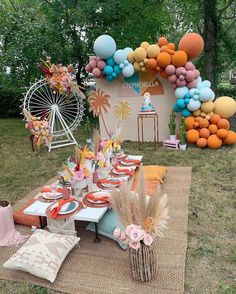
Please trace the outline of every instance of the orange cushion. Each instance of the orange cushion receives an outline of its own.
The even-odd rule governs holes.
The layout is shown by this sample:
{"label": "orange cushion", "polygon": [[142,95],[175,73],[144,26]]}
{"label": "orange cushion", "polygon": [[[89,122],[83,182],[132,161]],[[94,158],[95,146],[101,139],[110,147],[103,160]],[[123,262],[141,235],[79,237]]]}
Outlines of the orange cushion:
{"label": "orange cushion", "polygon": [[[152,196],[155,192],[158,186],[159,182],[160,181],[145,181],[146,187],[146,194],[150,196]],[[135,178],[132,185],[132,190],[135,191],[137,190],[138,186],[138,182]]]}
{"label": "orange cushion", "polygon": [[[13,216],[15,223],[21,224],[27,226],[34,226],[38,228],[40,228],[40,223],[39,216],[35,216],[27,215],[23,213],[23,210],[28,207],[36,201],[36,200],[38,200],[33,198],[29,200],[22,208],[18,210],[13,213]],[[42,220],[42,224],[45,225],[46,225],[46,218],[43,217]]]}
{"label": "orange cushion", "polygon": [[[158,182],[163,183],[163,178],[165,177],[167,170],[167,168],[162,166],[150,165],[148,166],[143,166],[143,170],[145,181],[160,181]],[[137,172],[135,178],[138,179],[138,174]]]}

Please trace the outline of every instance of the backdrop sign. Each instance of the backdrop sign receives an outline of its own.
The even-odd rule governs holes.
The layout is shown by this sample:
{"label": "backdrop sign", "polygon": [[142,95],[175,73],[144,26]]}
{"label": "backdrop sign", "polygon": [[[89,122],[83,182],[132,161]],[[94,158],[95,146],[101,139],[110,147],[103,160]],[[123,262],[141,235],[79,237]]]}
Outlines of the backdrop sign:
{"label": "backdrop sign", "polygon": [[157,73],[148,72],[142,73],[144,72],[136,72],[133,76],[129,78],[125,78],[121,84],[118,91],[118,97],[128,97],[139,96],[143,96],[145,92],[149,92],[152,95],[160,95],[164,94],[163,86],[161,82],[157,77]]}

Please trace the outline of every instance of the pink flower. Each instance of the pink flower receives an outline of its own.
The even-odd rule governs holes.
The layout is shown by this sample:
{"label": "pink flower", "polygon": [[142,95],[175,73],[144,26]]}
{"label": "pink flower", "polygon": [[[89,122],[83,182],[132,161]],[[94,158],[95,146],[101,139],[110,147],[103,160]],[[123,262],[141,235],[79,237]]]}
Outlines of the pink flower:
{"label": "pink flower", "polygon": [[75,171],[74,173],[73,180],[76,181],[80,181],[84,178],[84,174],[82,170],[78,170],[80,171]]}
{"label": "pink flower", "polygon": [[120,238],[121,241],[125,241],[127,237],[125,233],[123,232],[122,232],[119,238]]}
{"label": "pink flower", "polygon": [[140,248],[140,242],[129,242],[129,247],[134,249],[137,250]]}
{"label": "pink flower", "polygon": [[127,236],[129,236],[132,230],[135,229],[136,229],[137,226],[133,224],[132,224],[128,226],[127,225],[125,232]]}
{"label": "pink flower", "polygon": [[137,242],[143,239],[144,238],[144,234],[145,234],[144,230],[141,229],[137,227],[132,230],[131,231],[129,235],[129,239],[130,238],[132,242]]}
{"label": "pink flower", "polygon": [[117,238],[119,238],[121,235],[121,231],[119,227],[115,228],[115,230],[113,232],[113,236]]}
{"label": "pink flower", "polygon": [[152,238],[151,234],[147,233],[144,235],[143,241],[145,245],[150,246],[153,242],[153,236]]}

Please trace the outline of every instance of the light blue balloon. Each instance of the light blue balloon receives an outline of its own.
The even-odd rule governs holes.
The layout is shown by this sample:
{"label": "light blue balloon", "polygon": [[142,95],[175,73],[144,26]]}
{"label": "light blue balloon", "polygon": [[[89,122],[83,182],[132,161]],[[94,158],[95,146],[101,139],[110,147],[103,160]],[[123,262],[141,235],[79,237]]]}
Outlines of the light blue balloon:
{"label": "light blue balloon", "polygon": [[112,66],[109,65],[105,66],[104,71],[104,72],[107,76],[112,74],[113,73],[113,69]]}
{"label": "light blue balloon", "polygon": [[119,65],[115,65],[113,69],[116,74],[119,75],[122,71]]}
{"label": "light blue balloon", "polygon": [[191,111],[187,110],[189,109],[186,109],[182,110],[181,114],[182,112],[182,116],[187,117],[191,115]]}
{"label": "light blue balloon", "polygon": [[124,60],[124,62],[123,62],[126,67],[129,63],[129,61],[128,60]]}
{"label": "light blue balloon", "polygon": [[213,96],[212,96],[211,100],[212,102],[215,98],[215,93],[213,91]]}
{"label": "light blue balloon", "polygon": [[116,49],[116,43],[114,39],[110,36],[108,35],[100,35],[95,41],[93,47],[95,54],[103,59],[107,59],[109,58],[115,53]]}
{"label": "light blue balloon", "polygon": [[211,86],[211,82],[208,80],[204,80],[203,82],[204,86],[210,88]]}
{"label": "light blue balloon", "polygon": [[177,105],[180,109],[184,109],[185,107],[185,103],[184,99],[180,98],[181,99],[178,99],[176,103]]}
{"label": "light blue balloon", "polygon": [[129,52],[133,52],[133,49],[129,47],[127,47],[123,49],[126,53],[128,55]]}
{"label": "light blue balloon", "polygon": [[124,76],[125,77],[129,77],[133,76],[134,72],[134,68],[132,64],[130,62],[128,65],[123,68],[122,73]]}
{"label": "light blue balloon", "polygon": [[202,80],[201,76],[199,76],[196,81],[198,82],[196,83],[201,82],[202,82]]}
{"label": "light blue balloon", "polygon": [[177,99],[182,98],[186,95],[184,94],[187,94],[189,91],[187,87],[179,87],[177,88],[176,88],[175,92],[175,96]]}
{"label": "light blue balloon", "polygon": [[198,110],[201,106],[201,102],[198,100],[190,99],[189,103],[187,105],[187,109],[191,111],[195,111]]}
{"label": "light blue balloon", "polygon": [[197,95],[195,94],[192,98],[195,100],[199,100],[199,95]]}
{"label": "light blue balloon", "polygon": [[120,49],[118,50],[114,53],[114,59],[117,64],[120,64],[124,62],[124,60],[128,59],[127,58],[127,54],[125,50]]}
{"label": "light blue balloon", "polygon": [[173,110],[176,112],[181,112],[182,111],[181,107],[180,109],[176,103],[173,105]]}
{"label": "light blue balloon", "polygon": [[214,97],[214,93],[210,88],[206,87],[205,87],[201,89],[200,88],[199,100],[203,102],[206,102],[210,100]]}
{"label": "light blue balloon", "polygon": [[197,82],[196,88],[200,90],[200,89],[205,87],[203,82]]}
{"label": "light blue balloon", "polygon": [[115,61],[113,57],[110,57],[110,58],[106,60],[106,64],[112,66],[112,68],[115,64]]}
{"label": "light blue balloon", "polygon": [[190,97],[193,97],[195,94],[195,90],[197,89],[193,88],[189,90]]}
{"label": "light blue balloon", "polygon": [[119,66],[122,70],[125,66],[122,62]]}

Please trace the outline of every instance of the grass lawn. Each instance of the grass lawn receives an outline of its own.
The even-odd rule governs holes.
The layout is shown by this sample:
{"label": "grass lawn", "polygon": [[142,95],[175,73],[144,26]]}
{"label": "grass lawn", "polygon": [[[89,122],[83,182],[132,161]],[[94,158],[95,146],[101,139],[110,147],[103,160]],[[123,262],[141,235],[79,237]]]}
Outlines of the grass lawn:
{"label": "grass lawn", "polygon": [[[236,188],[236,147],[224,147],[219,150],[214,150],[190,148],[186,151],[165,150],[160,146],[156,151],[148,149],[148,144],[146,149],[142,151],[145,165],[152,164],[171,166],[192,166],[193,170],[189,210],[188,248],[187,253],[185,283],[185,293],[206,294],[219,293],[236,294],[236,200],[235,196]],[[21,120],[13,119],[0,120],[0,152],[1,158],[0,181],[0,198],[8,198],[13,204],[19,198],[54,176],[61,167],[63,160],[74,154],[74,147],[69,147],[54,150],[49,154],[45,148],[37,157],[31,152],[28,131],[24,128],[24,124]],[[31,285],[26,282],[18,283],[0,281],[0,293],[15,293],[20,294],[35,293],[39,294],[48,293],[56,293],[43,288]],[[140,154],[137,143],[129,143],[125,142],[124,147],[126,152],[134,154]],[[75,135],[79,142],[83,142],[83,132],[79,130]]]}

